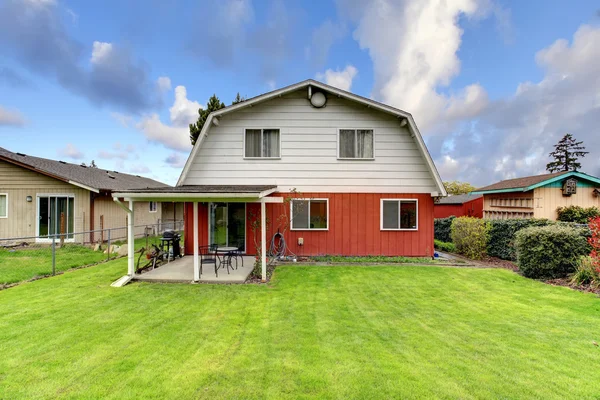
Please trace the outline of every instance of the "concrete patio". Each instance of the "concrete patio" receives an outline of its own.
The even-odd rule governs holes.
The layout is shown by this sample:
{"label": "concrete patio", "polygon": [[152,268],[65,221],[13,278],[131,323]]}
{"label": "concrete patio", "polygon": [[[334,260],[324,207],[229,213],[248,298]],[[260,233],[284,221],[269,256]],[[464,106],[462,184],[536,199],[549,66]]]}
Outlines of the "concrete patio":
{"label": "concrete patio", "polygon": [[[194,275],[193,266],[193,256],[188,255],[170,262],[150,271],[140,274],[135,274],[133,280],[153,282],[170,282],[189,283],[193,282]],[[238,270],[229,268],[229,275],[226,268],[218,269],[218,277],[215,276],[214,265],[210,264],[203,265],[203,273],[201,274],[199,282],[210,283],[244,283],[252,270],[255,258],[251,256],[243,256],[243,268],[241,262],[238,258]],[[235,261],[233,263],[235,269]]]}

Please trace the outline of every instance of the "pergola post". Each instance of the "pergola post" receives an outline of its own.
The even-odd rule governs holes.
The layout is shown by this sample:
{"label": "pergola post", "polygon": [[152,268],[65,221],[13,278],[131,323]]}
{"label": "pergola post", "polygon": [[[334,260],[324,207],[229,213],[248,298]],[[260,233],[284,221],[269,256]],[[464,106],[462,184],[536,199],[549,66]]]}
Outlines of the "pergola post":
{"label": "pergola post", "polygon": [[[134,232],[134,202],[131,200],[129,200],[129,210],[130,210],[127,214],[127,245],[128,253],[127,251],[128,259],[128,275],[133,277],[135,270],[134,265],[135,261]],[[107,251],[110,252],[110,247]]]}
{"label": "pergola post", "polygon": [[261,256],[262,276],[261,278],[262,282],[266,282],[267,277],[266,258],[266,205],[265,201],[261,201]]}
{"label": "pergola post", "polygon": [[200,279],[199,251],[199,242],[198,219],[198,202],[194,200],[193,205],[193,245],[194,251],[193,255],[194,275],[194,281],[199,281]]}

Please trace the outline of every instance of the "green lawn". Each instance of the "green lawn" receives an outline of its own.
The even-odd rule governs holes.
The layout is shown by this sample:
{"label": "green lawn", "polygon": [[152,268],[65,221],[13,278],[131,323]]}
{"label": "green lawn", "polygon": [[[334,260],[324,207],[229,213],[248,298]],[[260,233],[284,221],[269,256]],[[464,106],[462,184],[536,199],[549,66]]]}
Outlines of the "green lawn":
{"label": "green lawn", "polygon": [[[46,244],[34,244],[27,247],[21,247],[9,249],[0,248],[0,285],[13,283],[31,279],[40,276],[52,274],[52,251],[50,246]],[[94,251],[91,247],[67,242],[62,249],[57,243],[56,252],[56,273],[70,269],[100,262],[107,260],[107,255],[102,251]],[[135,239],[134,244],[136,251],[149,244],[159,244],[159,236]],[[126,245],[126,241],[115,241],[114,245]],[[106,250],[106,243],[102,248]],[[117,254],[111,254],[112,258]]]}
{"label": "green lawn", "polygon": [[579,399],[600,397],[600,349],[591,343],[600,340],[600,299],[592,295],[530,281],[506,270],[432,267],[310,267],[294,266],[278,267],[270,285],[232,285],[132,284],[120,289],[108,286],[127,269],[123,259],[0,291],[0,398],[131,398],[210,398],[291,398],[347,399],[354,398],[502,398]]}

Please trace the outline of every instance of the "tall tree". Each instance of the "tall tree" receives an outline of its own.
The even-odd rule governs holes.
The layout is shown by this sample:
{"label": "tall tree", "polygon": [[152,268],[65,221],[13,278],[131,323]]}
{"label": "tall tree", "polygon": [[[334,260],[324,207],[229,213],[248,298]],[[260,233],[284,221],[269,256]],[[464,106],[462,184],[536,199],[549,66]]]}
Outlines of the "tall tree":
{"label": "tall tree", "polygon": [[467,182],[453,181],[447,181],[443,183],[445,188],[449,195],[454,195],[467,194],[476,189],[474,186]]}
{"label": "tall tree", "polygon": [[581,163],[577,162],[580,157],[582,158],[590,152],[585,151],[582,141],[578,141],[570,134],[565,134],[554,147],[555,147],[554,151],[548,154],[555,160],[546,165],[546,170],[550,173],[564,171],[575,171],[581,167]]}
{"label": "tall tree", "polygon": [[232,102],[232,106],[233,105],[246,101],[246,98],[240,95],[240,93],[238,92],[235,98]]}
{"label": "tall tree", "polygon": [[198,110],[199,116],[197,122],[189,125],[190,138],[192,145],[194,145],[208,117],[211,112],[216,111],[225,107],[224,103],[220,101],[214,93],[208,101],[206,108]]}

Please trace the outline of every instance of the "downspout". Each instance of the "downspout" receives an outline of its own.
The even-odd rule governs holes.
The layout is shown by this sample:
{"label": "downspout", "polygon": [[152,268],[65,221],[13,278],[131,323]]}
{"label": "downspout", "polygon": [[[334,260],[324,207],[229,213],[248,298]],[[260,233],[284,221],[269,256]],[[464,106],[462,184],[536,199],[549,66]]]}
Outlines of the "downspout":
{"label": "downspout", "polygon": [[113,199],[119,207],[120,206],[127,214],[127,242],[128,250],[127,254],[128,258],[128,274],[122,277],[118,280],[114,282],[111,286],[117,287],[121,287],[125,285],[133,278],[134,272],[134,264],[135,260],[134,247],[134,233],[133,229],[134,225],[134,207],[133,209],[134,202],[131,200],[129,200],[129,207],[122,203],[119,198],[114,197]]}

